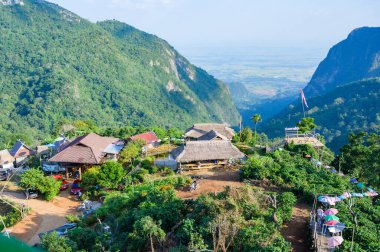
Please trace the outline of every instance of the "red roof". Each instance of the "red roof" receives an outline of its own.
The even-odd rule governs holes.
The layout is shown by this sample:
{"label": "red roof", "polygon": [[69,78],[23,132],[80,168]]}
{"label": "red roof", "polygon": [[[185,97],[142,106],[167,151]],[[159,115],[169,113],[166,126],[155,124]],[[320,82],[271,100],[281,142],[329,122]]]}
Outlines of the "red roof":
{"label": "red roof", "polygon": [[155,133],[153,132],[148,132],[140,134],[130,137],[131,140],[135,140],[139,139],[144,140],[147,144],[151,144],[153,142],[158,142],[159,140]]}

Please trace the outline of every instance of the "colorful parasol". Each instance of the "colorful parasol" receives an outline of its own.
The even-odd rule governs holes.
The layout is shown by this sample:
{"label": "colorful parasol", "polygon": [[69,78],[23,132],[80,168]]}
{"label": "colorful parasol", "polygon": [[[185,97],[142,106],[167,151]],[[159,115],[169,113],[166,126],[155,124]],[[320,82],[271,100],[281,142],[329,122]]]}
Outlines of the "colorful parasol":
{"label": "colorful parasol", "polygon": [[341,232],[345,229],[345,225],[342,223],[337,223],[337,224],[333,226],[328,228],[328,230],[332,233],[336,233]]}
{"label": "colorful parasol", "polygon": [[364,184],[360,182],[360,183],[357,184],[357,187],[361,189],[365,187],[365,185]]}
{"label": "colorful parasol", "polygon": [[339,221],[339,218],[337,216],[333,215],[327,215],[324,217],[326,221],[329,221],[334,220]]}
{"label": "colorful parasol", "polygon": [[351,178],[350,181],[352,183],[357,183],[358,182],[356,178]]}
{"label": "colorful parasol", "polygon": [[350,198],[351,196],[351,194],[347,192],[344,192],[342,195],[347,198]]}
{"label": "colorful parasol", "polygon": [[328,247],[333,248],[338,246],[345,240],[340,236],[332,236],[328,241]]}
{"label": "colorful parasol", "polygon": [[337,224],[338,223],[340,222],[336,220],[331,220],[329,221],[328,221],[324,224],[328,226],[333,226]]}
{"label": "colorful parasol", "polygon": [[331,209],[328,209],[325,211],[324,212],[325,215],[336,215],[338,212],[338,210],[334,208],[329,208]]}

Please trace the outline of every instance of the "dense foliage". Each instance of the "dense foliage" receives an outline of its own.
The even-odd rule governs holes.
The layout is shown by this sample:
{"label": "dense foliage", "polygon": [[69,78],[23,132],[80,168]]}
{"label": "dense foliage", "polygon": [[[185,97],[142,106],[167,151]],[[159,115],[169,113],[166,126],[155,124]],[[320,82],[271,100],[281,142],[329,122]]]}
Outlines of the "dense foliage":
{"label": "dense foliage", "polygon": [[34,189],[39,191],[42,195],[45,200],[51,200],[59,193],[60,183],[60,182],[51,177],[45,176],[44,175],[42,171],[38,169],[29,169],[20,174],[20,186],[24,188],[25,189]]}
{"label": "dense foliage", "polygon": [[374,134],[359,133],[356,135],[352,133],[349,137],[349,143],[341,148],[341,153],[339,159],[341,163],[342,170],[353,177],[360,179],[360,181],[367,182],[375,187],[380,188],[380,135]]}
{"label": "dense foliage", "polygon": [[[360,131],[373,132],[380,132],[380,119],[379,115],[380,107],[380,79],[369,79],[341,86],[322,96],[308,99],[309,109],[306,115],[313,117],[318,126],[317,131],[324,136],[328,147],[337,152],[340,147],[347,143],[347,137],[352,132],[356,133]],[[270,137],[279,136],[283,137],[283,131],[285,127],[294,127],[303,116],[301,103],[297,101],[291,105],[272,119],[262,125],[263,131]]]}
{"label": "dense foliage", "polygon": [[184,128],[196,121],[225,121],[234,124],[238,122],[238,114],[225,85],[208,74],[203,70],[192,65],[165,41],[127,25],[116,21],[108,21],[94,24],[56,5],[44,1],[24,0],[25,5],[6,6],[0,5],[0,105],[3,111],[0,115],[0,142],[5,144],[19,138],[27,142],[36,139],[43,141],[46,134],[54,131],[54,126],[65,118],[72,120],[78,119],[96,122],[99,126],[140,125],[155,125]]}
{"label": "dense foliage", "polygon": [[[108,195],[102,207],[97,210],[96,216],[101,222],[89,217],[78,224],[80,227],[70,231],[68,238],[75,243],[75,248],[87,251],[92,251],[101,246],[107,250],[147,251],[153,248],[165,251],[182,251],[208,249],[219,251],[233,250],[240,251],[290,251],[290,244],[285,241],[278,230],[282,222],[290,219],[292,208],[295,203],[294,194],[286,193],[278,195],[278,203],[275,207],[268,200],[276,195],[268,195],[254,190],[249,186],[238,189],[227,188],[223,193],[204,195],[195,200],[189,200],[185,201],[176,197],[173,189],[184,184],[178,182],[181,177],[156,180],[135,186],[127,186],[123,192],[115,192]],[[104,226],[110,226],[109,231],[104,231]],[[272,218],[277,215],[276,221]]]}
{"label": "dense foliage", "polygon": [[[0,230],[3,230],[6,226],[8,228],[14,225],[22,219],[22,215],[21,210],[19,206],[13,202],[3,199],[1,199],[0,204],[0,219],[1,217],[0,226]],[[5,227],[4,226],[5,223]]]}

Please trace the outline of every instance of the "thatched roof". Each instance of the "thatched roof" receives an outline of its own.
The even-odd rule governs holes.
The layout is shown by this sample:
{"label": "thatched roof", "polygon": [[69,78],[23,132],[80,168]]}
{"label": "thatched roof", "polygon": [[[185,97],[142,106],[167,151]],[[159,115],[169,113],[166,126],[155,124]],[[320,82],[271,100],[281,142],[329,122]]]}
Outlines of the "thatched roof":
{"label": "thatched roof", "polygon": [[49,160],[50,162],[68,163],[91,164],[100,164],[102,160],[106,153],[105,152],[106,148],[110,145],[120,140],[115,138],[109,137],[103,137],[98,135],[94,133],[90,133],[90,134],[77,138],[67,145],[58,153]]}
{"label": "thatched roof", "polygon": [[217,140],[228,140],[227,137],[224,136],[218,132],[214,130],[212,130],[198,138],[198,140],[204,141]]}
{"label": "thatched roof", "polygon": [[1,166],[8,163],[13,163],[15,161],[14,157],[10,154],[8,150],[4,149],[5,150],[0,150],[0,166]]}
{"label": "thatched roof", "polygon": [[187,129],[185,133],[185,137],[193,138],[197,139],[211,131],[215,131],[227,138],[229,140],[231,140],[235,133],[233,129],[231,128],[226,124],[206,123],[202,123],[204,124],[194,124],[191,128]]}
{"label": "thatched roof", "polygon": [[189,162],[213,160],[243,159],[245,155],[229,141],[221,140],[213,140],[211,141],[189,141],[185,143],[185,145],[179,147],[173,150],[171,153],[172,158],[181,163]]}

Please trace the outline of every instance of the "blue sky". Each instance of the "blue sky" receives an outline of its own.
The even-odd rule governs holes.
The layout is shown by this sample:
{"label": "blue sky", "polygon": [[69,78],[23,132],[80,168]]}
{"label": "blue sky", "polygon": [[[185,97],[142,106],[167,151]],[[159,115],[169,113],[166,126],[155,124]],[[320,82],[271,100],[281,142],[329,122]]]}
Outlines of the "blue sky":
{"label": "blue sky", "polygon": [[50,0],[92,21],[96,21],[108,19],[117,19],[165,39],[177,48],[208,47],[270,46],[277,47],[285,46],[330,48],[334,44],[345,38],[352,29],[363,26],[380,26],[380,1],[376,0],[265,0],[259,1],[255,0]]}

